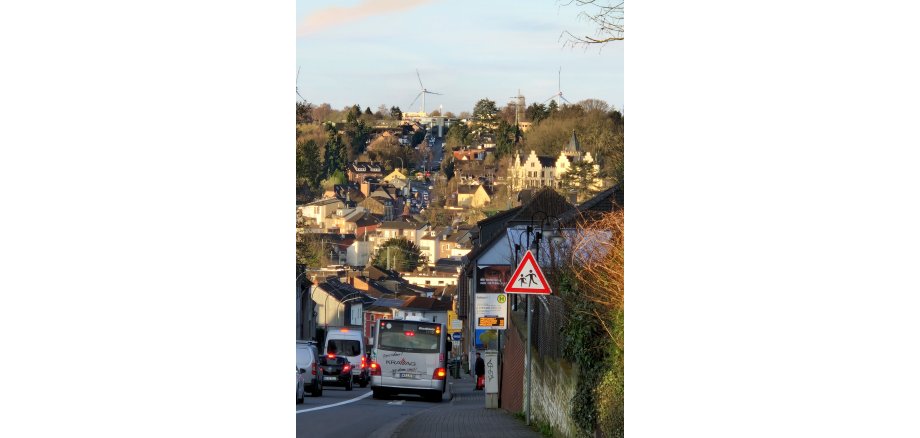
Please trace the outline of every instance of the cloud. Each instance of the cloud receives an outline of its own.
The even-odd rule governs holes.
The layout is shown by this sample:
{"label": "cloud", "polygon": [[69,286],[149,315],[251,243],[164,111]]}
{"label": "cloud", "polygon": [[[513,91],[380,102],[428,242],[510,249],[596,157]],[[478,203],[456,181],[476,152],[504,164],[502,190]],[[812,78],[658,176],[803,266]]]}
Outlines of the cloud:
{"label": "cloud", "polygon": [[321,9],[308,16],[298,27],[297,32],[298,36],[308,35],[330,27],[336,26],[374,16],[411,9],[424,4],[433,2],[430,0],[363,0],[359,3],[349,7],[341,7],[335,6]]}

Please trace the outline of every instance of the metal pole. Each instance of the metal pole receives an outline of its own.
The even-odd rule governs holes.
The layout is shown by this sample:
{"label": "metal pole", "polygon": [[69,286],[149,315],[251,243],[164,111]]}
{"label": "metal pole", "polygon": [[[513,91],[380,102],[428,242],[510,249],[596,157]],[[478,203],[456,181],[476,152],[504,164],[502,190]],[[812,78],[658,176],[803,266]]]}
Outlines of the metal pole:
{"label": "metal pole", "polygon": [[532,387],[531,383],[532,379],[531,370],[532,366],[531,361],[531,331],[532,323],[531,294],[527,294],[527,332],[525,349],[526,379],[526,384],[527,388],[526,393],[526,424],[531,425],[531,395]]}

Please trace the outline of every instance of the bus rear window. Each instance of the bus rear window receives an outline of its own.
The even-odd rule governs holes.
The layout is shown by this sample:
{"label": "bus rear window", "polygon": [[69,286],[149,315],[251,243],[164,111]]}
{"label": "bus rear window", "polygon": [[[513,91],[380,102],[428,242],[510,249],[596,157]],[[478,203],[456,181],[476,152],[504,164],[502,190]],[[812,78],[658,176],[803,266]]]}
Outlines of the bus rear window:
{"label": "bus rear window", "polygon": [[393,321],[395,322],[388,322],[379,328],[379,344],[376,348],[381,348],[386,350],[410,352],[439,352],[440,326],[429,324],[424,324]]}

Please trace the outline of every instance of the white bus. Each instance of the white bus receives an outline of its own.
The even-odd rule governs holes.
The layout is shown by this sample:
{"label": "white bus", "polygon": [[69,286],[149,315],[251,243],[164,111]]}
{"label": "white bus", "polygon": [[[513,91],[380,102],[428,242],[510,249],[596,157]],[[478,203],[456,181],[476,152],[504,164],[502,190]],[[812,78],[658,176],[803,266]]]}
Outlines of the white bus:
{"label": "white bus", "polygon": [[451,343],[447,338],[445,324],[426,321],[382,319],[375,324],[375,342],[372,350],[371,373],[371,385],[374,398],[385,398],[391,395],[402,394],[414,394],[421,395],[431,401],[440,402],[446,389],[447,381],[446,357],[451,348]]}

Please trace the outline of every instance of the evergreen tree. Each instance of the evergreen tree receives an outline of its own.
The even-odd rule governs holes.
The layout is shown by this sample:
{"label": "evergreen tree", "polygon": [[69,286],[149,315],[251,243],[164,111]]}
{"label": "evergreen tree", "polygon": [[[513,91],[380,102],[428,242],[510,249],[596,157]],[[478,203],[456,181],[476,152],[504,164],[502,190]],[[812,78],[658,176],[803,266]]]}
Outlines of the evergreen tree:
{"label": "evergreen tree", "polygon": [[393,119],[398,121],[402,119],[402,112],[398,106],[394,106],[390,108],[390,115]]}
{"label": "evergreen tree", "polygon": [[404,238],[391,238],[383,243],[377,251],[371,263],[375,266],[386,269],[389,261],[390,268],[396,270],[404,272],[413,271],[426,260],[421,254],[421,250],[413,243]]}
{"label": "evergreen tree", "polygon": [[311,139],[297,144],[296,167],[296,178],[298,187],[302,189],[305,195],[312,197],[319,187],[323,176],[323,169],[319,154],[319,148],[314,140]]}
{"label": "evergreen tree", "polygon": [[337,171],[344,172],[346,167],[348,157],[346,147],[337,132],[334,124],[327,124],[327,138],[324,156],[324,173],[327,177]]}
{"label": "evergreen tree", "polygon": [[565,192],[575,192],[579,202],[587,199],[591,195],[595,193],[593,185],[597,176],[597,171],[592,163],[585,161],[580,161],[572,164],[568,170],[561,175],[560,187]]}

